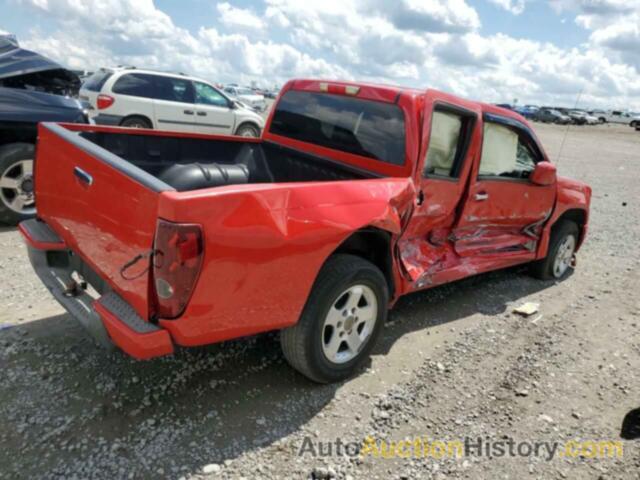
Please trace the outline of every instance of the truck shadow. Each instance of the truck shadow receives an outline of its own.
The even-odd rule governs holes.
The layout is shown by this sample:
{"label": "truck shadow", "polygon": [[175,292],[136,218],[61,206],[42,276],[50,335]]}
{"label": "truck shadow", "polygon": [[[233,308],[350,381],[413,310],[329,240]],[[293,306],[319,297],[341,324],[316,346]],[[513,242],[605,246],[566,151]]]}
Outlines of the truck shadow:
{"label": "truck shadow", "polygon": [[[180,350],[173,356],[145,362],[136,362],[119,353],[107,354],[95,347],[81,328],[68,315],[59,315],[0,331],[0,346],[4,346],[0,358],[4,373],[0,382],[0,430],[4,447],[0,453],[0,461],[7,473],[26,476],[69,471],[96,478],[97,471],[106,478],[120,477],[119,468],[135,473],[135,478],[156,478],[161,468],[163,477],[174,478],[199,472],[203,465],[231,460],[246,452],[259,448],[288,449],[293,456],[300,445],[282,445],[280,440],[304,426],[330,403],[341,385],[315,385],[287,366],[280,352],[277,334],[268,334],[206,347]],[[554,284],[533,280],[514,269],[484,275],[409,296],[400,300],[374,354],[384,354],[402,336],[413,331],[426,330],[458,320],[478,312],[493,315],[506,312],[509,303]],[[41,458],[38,465],[19,465],[20,458]],[[94,467],[86,471],[89,460]]]}

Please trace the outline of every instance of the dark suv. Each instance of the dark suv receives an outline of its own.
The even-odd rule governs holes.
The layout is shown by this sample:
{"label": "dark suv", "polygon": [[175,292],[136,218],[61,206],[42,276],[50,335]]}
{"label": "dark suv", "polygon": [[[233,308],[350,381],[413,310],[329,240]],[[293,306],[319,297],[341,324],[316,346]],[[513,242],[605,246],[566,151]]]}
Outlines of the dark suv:
{"label": "dark suv", "polygon": [[80,83],[77,75],[39,54],[20,48],[14,36],[0,36],[0,222],[13,225],[36,214],[33,184],[33,162],[38,122],[46,121],[87,123],[88,119],[79,101],[70,97],[77,95]]}

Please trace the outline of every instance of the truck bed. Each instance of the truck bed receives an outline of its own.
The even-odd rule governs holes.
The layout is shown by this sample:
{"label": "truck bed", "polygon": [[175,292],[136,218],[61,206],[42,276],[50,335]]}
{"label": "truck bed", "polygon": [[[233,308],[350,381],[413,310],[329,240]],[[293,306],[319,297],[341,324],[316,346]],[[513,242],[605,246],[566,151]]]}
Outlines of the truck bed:
{"label": "truck bed", "polygon": [[158,134],[158,132],[129,132],[116,129],[99,129],[92,131],[84,131],[79,134],[83,139],[87,140],[152,175],[163,180],[171,186],[179,190],[185,190],[164,179],[163,174],[167,169],[176,164],[225,165],[244,165],[248,172],[248,183],[297,182],[351,180],[377,177],[372,173],[363,171],[270,142],[243,138],[195,136],[181,136],[177,134]]}

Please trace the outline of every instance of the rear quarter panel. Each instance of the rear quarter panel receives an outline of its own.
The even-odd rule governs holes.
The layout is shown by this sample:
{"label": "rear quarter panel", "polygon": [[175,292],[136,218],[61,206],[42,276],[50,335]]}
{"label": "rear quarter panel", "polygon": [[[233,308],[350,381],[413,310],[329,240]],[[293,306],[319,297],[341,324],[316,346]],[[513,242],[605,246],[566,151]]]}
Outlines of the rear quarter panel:
{"label": "rear quarter panel", "polygon": [[205,241],[203,266],[194,292],[183,316],[176,320],[161,320],[162,326],[168,329],[177,343],[183,345],[198,345],[290,326],[297,322],[319,270],[327,258],[352,232],[367,226],[375,226],[399,235],[401,228],[401,216],[414,197],[414,187],[409,178],[235,186],[183,193],[165,192],[160,196],[159,215],[167,220],[202,224]]}

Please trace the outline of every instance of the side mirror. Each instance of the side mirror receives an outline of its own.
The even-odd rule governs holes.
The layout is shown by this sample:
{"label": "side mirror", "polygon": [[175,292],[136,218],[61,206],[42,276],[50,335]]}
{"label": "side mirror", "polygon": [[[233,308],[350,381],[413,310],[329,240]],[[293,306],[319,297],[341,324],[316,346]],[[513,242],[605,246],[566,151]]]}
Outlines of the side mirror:
{"label": "side mirror", "polygon": [[541,186],[548,186],[556,183],[557,177],[557,170],[555,165],[547,161],[543,161],[536,164],[534,171],[530,174],[529,179],[533,184]]}
{"label": "side mirror", "polygon": [[237,109],[238,107],[238,105],[236,101],[234,100],[230,100],[229,103],[229,108],[233,110]]}

